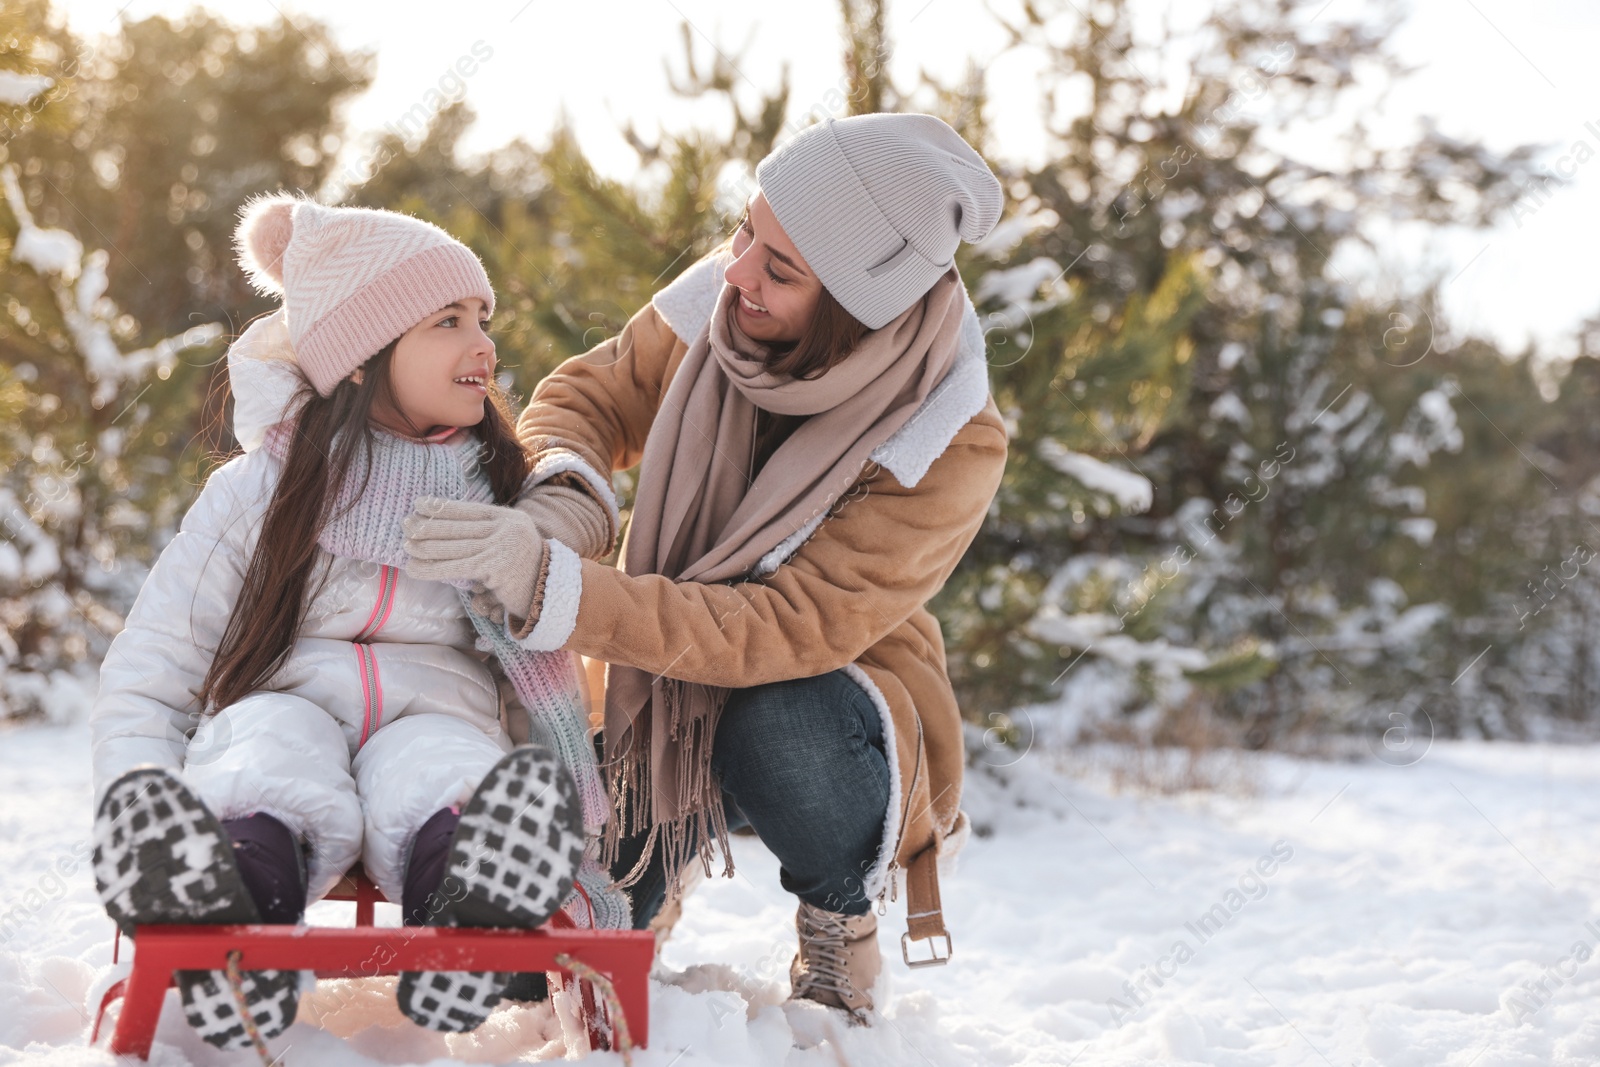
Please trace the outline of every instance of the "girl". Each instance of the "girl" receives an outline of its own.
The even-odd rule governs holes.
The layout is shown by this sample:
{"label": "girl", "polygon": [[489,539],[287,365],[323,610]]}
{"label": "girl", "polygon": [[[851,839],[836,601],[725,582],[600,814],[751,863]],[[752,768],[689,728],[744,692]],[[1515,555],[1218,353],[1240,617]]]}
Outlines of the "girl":
{"label": "girl", "polygon": [[[821,122],[794,137],[757,166],[758,190],[731,245],[691,267],[634,316],[619,336],[564,364],[537,388],[518,433],[542,463],[576,456],[595,476],[641,463],[622,572],[587,561],[493,505],[467,501],[431,504],[407,523],[414,575],[484,582],[505,604],[532,648],[566,648],[608,662],[604,735],[617,815],[606,831],[613,874],[632,887],[635,923],[644,924],[681,892],[679,873],[719,845],[731,874],[725,832],[748,824],[781,861],[781,884],[798,896],[799,949],[791,968],[793,994],[869,1018],[880,967],[874,899],[882,906],[903,874],[909,915],[901,949],[923,940],[920,963],[948,960],[950,942],[939,904],[937,859],[956,851],[968,828],[960,807],[962,732],[937,622],[926,609],[982,525],[1006,464],[1006,429],[989,394],[982,332],[952,258],[962,240],[981,240],[999,220],[1003,191],[978,153],[934,116],[875,114]],[[532,599],[502,576],[537,573]],[[516,568],[485,569],[487,558],[524,560]]]}
{"label": "girl", "polygon": [[[530,470],[494,381],[495,345],[485,332],[495,296],[474,253],[435,226],[394,212],[333,208],[279,194],[247,204],[237,236],[241,262],[257,288],[283,296],[280,310],[254,323],[229,351],[235,431],[245,453],[215,471],[155,566],[105,660],[91,722],[97,803],[94,867],[102,902],[126,934],[142,923],[293,923],[358,860],[408,924],[538,927],[565,901],[579,873],[591,886],[591,924],[626,926],[625,901],[606,891],[594,861],[579,871],[586,841],[606,820],[607,806],[584,729],[581,694],[572,656],[528,653],[467,605],[471,589],[405,575],[401,523],[419,497],[509,505],[530,488],[513,514],[539,535],[559,538],[589,556],[609,552],[616,516],[592,502],[601,490],[556,462]],[[280,1032],[293,1021],[300,989],[298,972],[182,972],[178,982],[187,1019],[209,1043],[231,1049]],[[419,1025],[456,1032],[476,1028],[515,976],[507,974],[404,974],[397,990],[401,1009]]]}

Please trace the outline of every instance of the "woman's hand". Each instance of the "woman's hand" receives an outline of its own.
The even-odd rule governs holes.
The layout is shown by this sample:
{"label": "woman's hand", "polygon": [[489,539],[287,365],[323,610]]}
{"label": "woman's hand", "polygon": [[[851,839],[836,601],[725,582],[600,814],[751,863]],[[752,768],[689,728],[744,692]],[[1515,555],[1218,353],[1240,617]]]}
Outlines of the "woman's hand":
{"label": "woman's hand", "polygon": [[525,618],[530,605],[546,545],[533,518],[516,508],[435,498],[419,498],[404,524],[407,575],[418,579],[482,583],[517,618]]}

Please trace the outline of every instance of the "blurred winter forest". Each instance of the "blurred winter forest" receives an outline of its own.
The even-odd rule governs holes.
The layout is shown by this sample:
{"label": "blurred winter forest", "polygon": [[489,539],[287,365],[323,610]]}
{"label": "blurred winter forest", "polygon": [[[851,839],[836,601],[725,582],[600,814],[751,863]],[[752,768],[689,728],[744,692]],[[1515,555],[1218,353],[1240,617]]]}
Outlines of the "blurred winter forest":
{"label": "blurred winter forest", "polygon": [[[640,159],[635,182],[599,178],[567,130],[469,158],[456,147],[474,118],[466,104],[427,98],[354,169],[339,162],[341,105],[370,84],[374,57],[342,50],[327,28],[305,18],[243,28],[206,13],[125,21],[108,37],[78,40],[46,0],[10,0],[0,23],[0,517],[0,718],[79,715],[110,637],[205,476],[227,453],[224,345],[270,305],[248,290],[229,243],[239,205],[251,194],[284,187],[434,219],[479,252],[502,299],[495,326],[501,359],[522,396],[556,363],[611,336],[656,290],[732,230],[758,161],[784,136],[818,117],[887,110],[934,111],[962,132],[1002,176],[1009,203],[998,231],[958,260],[988,332],[993,390],[1012,431],[1010,465],[989,522],[937,604],[966,715],[1000,742],[1106,737],[1160,744],[1304,747],[1331,736],[1593,737],[1600,722],[1600,588],[1591,562],[1600,539],[1600,318],[1586,324],[1576,359],[1558,363],[1455,334],[1438,310],[1436,277],[1388,292],[1343,276],[1329,260],[1398,224],[1485,227],[1549,180],[1533,145],[1501,155],[1422,125],[1404,150],[1375,148],[1356,121],[1336,170],[1288,157],[1274,134],[1339,107],[1359,83],[1405,76],[1385,45],[1399,11],[1348,22],[1296,0],[1222,0],[1197,37],[1136,40],[1134,2],[1034,0],[1006,28],[1017,48],[1044,48],[1052,60],[1038,90],[1053,161],[1033,170],[996,155],[985,130],[985,71],[974,66],[960,84],[892,84],[881,1],[840,0],[845,86],[819,101],[798,100],[775,72],[758,107],[734,93],[736,55],[685,35],[663,53],[677,93],[727,102],[722,128],[626,132]],[[1193,56],[1180,82],[1146,80],[1157,53]]]}

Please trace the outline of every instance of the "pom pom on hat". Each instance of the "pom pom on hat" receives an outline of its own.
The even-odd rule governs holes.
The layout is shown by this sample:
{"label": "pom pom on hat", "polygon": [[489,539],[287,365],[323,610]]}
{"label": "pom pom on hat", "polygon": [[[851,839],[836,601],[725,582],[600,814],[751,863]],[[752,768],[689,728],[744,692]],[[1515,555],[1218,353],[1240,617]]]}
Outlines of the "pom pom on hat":
{"label": "pom pom on hat", "polygon": [[293,233],[293,212],[297,198],[284,194],[271,194],[254,198],[245,204],[235,235],[235,243],[241,265],[255,288],[267,296],[284,293],[283,275],[283,259]]}

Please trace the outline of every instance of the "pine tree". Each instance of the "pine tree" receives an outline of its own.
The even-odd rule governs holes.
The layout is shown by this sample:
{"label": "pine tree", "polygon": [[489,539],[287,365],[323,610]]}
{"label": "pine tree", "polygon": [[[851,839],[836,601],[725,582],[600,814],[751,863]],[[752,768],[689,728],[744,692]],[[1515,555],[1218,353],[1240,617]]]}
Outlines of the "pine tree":
{"label": "pine tree", "polygon": [[[129,446],[147,433],[158,450],[168,436],[146,395],[155,380],[168,380],[180,352],[210,345],[223,333],[218,324],[199,326],[149,347],[126,350],[136,328],[106,295],[109,255],[104,249],[86,253],[80,239],[65,230],[38,226],[31,214],[15,164],[0,167],[6,218],[0,241],[9,322],[0,326],[0,410],[7,416],[0,454],[0,665],[0,718],[22,715],[68,716],[81,707],[92,679],[92,668],[121,623],[120,612],[131,599],[130,574],[121,566],[132,538],[148,538],[171,483],[151,478],[150,455]],[[30,89],[5,101],[14,122],[42,96],[57,85],[55,76],[10,70],[35,79]],[[14,37],[13,61],[35,58],[37,43]]]}
{"label": "pine tree", "polygon": [[[462,105],[440,109],[420,140],[380,139],[374,171],[344,202],[402,209],[439,222],[482,256],[499,293],[495,330],[507,381],[524,395],[557,363],[610,337],[663,285],[730,234],[767,152],[812,121],[881,109],[937,112],[992,161],[1009,198],[996,233],[957,256],[987,332],[992,387],[1011,434],[1011,457],[989,522],[935,604],[964,713],[1019,743],[1029,722],[1007,710],[1049,699],[1056,728],[1178,742],[1207,730],[1243,744],[1286,744],[1333,729],[1385,739],[1402,730],[1530,736],[1592,723],[1600,669],[1600,588],[1576,547],[1600,547],[1600,473],[1589,425],[1600,378],[1600,325],[1564,377],[1477,340],[1453,341],[1429,279],[1390,293],[1340,274],[1341,250],[1379,251],[1381,224],[1484,225],[1510,210],[1535,171],[1532,148],[1494,153],[1423,124],[1410,147],[1377,151],[1357,124],[1341,167],[1309,165],[1272,148],[1277,124],[1331,111],[1352,92],[1356,68],[1399,76],[1386,21],[1345,21],[1308,3],[1231,0],[1192,35],[1140,39],[1130,0],[1028,3],[1006,28],[1015,46],[1044,54],[1050,160],[1032,168],[1008,163],[991,144],[985,71],[972,67],[955,83],[894,84],[883,0],[840,0],[844,78],[814,102],[794,101],[786,71],[751,98],[730,49],[699,47],[688,26],[670,76],[675,92],[728,104],[721,130],[623,131],[639,158],[638,177],[614,182],[597,174],[566,127],[538,146],[518,141],[470,160],[459,149],[473,115]],[[0,100],[28,77],[49,79],[46,101],[4,111],[0,161],[16,165],[17,202],[0,213],[0,411],[17,430],[0,438],[4,482],[20,505],[84,454],[113,457],[76,480],[79,520],[29,506],[0,547],[0,651],[35,673],[84,662],[56,618],[95,604],[115,614],[198,483],[193,435],[217,348],[176,360],[159,343],[198,321],[239,323],[264,307],[233,266],[228,243],[237,206],[257,190],[326,188],[340,137],[333,107],[367,82],[371,57],[339,53],[317,25],[241,30],[208,15],[137,21],[91,55],[34,0],[23,0],[24,20],[0,25]],[[69,310],[98,287],[96,253],[38,271],[12,252],[30,217],[33,234],[76,248],[76,232],[105,246],[108,287],[83,313],[112,339],[91,383]],[[1148,81],[1149,71],[1188,69],[1180,84]]]}
{"label": "pine tree", "polygon": [[319,186],[338,147],[332,109],[370,79],[370,56],[343,54],[322,25],[279,22],[247,30],[200,11],[175,21],[157,17],[120,25],[118,32],[92,43],[75,38],[45,0],[23,0],[0,15],[0,171],[4,187],[0,223],[0,409],[7,417],[0,443],[0,663],[0,714],[63,714],[92,682],[90,672],[140,585],[146,564],[170,537],[223,440],[195,441],[203,423],[222,416],[216,370],[224,332],[266,306],[233,266],[232,237],[238,206],[255,191]]}
{"label": "pine tree", "polygon": [[[1368,296],[1330,264],[1340,246],[1363,243],[1366,224],[1391,217],[1480,226],[1504,210],[1530,169],[1531,149],[1498,155],[1424,128],[1408,151],[1375,153],[1354,130],[1351,166],[1335,171],[1286,158],[1262,140],[1270,116],[1318,114],[1351,90],[1355,64],[1400,74],[1384,44],[1390,26],[1358,22],[1310,27],[1298,5],[1239,2],[1219,8],[1195,39],[1138,40],[1131,3],[1115,0],[1084,13],[1073,5],[1029,5],[1010,30],[1015,46],[1041,48],[1051,59],[1047,94],[1071,81],[1085,89],[1086,111],[1053,127],[1053,161],[1011,183],[1021,189],[1008,234],[991,240],[993,297],[996,394],[1016,430],[997,513],[942,600],[955,637],[951,659],[970,713],[1057,691],[1069,721],[1137,719],[1153,737],[1169,717],[1207,708],[1251,745],[1285,740],[1308,728],[1359,728],[1387,705],[1428,701],[1456,652],[1437,630],[1456,624],[1471,594],[1429,564],[1424,479],[1464,448],[1457,413],[1470,354],[1440,351],[1443,325],[1430,291]],[[1169,55],[1193,55],[1186,85],[1152,84],[1143,74]],[[1135,493],[1118,502],[1095,485],[1123,483],[1134,472],[1150,483],[1149,507]],[[1521,413],[1529,397],[1512,389],[1501,396]],[[1077,453],[1118,467],[1111,478]]]}

